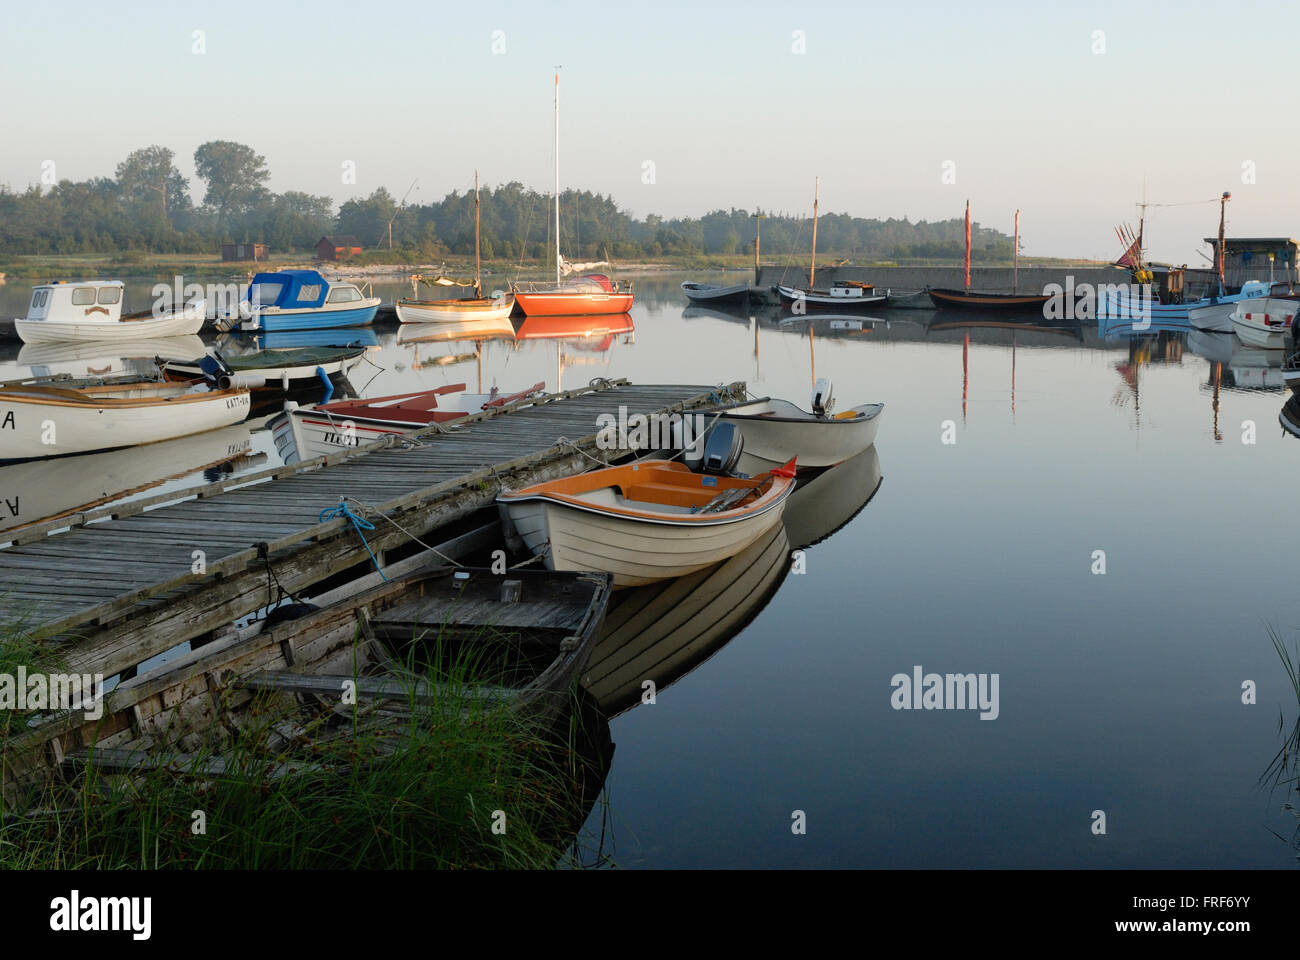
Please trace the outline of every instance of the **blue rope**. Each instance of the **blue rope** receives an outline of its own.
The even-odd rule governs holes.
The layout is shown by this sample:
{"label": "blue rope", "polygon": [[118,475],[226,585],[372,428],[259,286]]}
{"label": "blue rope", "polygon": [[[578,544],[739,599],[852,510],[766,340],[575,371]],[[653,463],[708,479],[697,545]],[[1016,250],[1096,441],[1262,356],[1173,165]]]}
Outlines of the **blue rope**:
{"label": "blue rope", "polygon": [[335,508],[327,508],[319,513],[318,522],[323,523],[334,518],[345,518],[351,521],[376,568],[384,582],[389,582],[382,570],[364,535],[364,531],[368,530],[372,531],[376,528],[371,522],[353,513],[347,505],[346,500],[341,500],[339,506]]}

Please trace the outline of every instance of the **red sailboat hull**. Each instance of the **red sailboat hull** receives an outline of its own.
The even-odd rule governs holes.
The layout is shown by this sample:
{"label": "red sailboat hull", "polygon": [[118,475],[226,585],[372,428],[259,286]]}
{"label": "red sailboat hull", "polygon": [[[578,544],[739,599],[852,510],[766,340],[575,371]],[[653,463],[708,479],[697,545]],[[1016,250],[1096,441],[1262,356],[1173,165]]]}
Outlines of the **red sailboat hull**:
{"label": "red sailboat hull", "polygon": [[554,291],[533,293],[515,293],[515,304],[526,317],[543,316],[562,316],[622,314],[629,312],[635,297],[630,293],[598,293]]}

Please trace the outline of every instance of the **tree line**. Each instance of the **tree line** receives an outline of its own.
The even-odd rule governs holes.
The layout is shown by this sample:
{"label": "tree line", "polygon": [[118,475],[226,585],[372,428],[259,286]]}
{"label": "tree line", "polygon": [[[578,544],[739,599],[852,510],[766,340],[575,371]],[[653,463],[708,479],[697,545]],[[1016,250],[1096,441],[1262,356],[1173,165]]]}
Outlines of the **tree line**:
{"label": "tree line", "polygon": [[[335,206],[331,198],[292,190],[277,194],[266,188],[271,176],[264,157],[245,144],[214,140],[198,147],[194,156],[198,190],[176,169],[174,151],[157,144],[134,151],[116,167],[114,176],[31,186],[19,192],[0,184],[0,253],[6,256],[144,251],[156,253],[213,253],[222,241],[261,241],[275,254],[309,251],[322,235],[351,235],[369,251],[389,246],[408,257],[431,258],[474,253],[474,193],[456,191],[428,204],[401,204],[385,187]],[[756,213],[762,216],[761,248],[769,256],[805,256],[812,246],[810,217],[735,209],[713,211],[697,218],[634,217],[620,210],[611,196],[568,189],[561,194],[561,247],[569,260],[654,258],[660,256],[753,254]],[[963,219],[930,222],[825,214],[818,219],[818,250],[829,256],[902,259],[951,259],[963,256]],[[553,248],[553,196],[514,182],[480,189],[481,248],[486,259],[549,261]],[[972,258],[985,262],[1011,258],[1013,239],[999,231],[974,224],[972,231]]]}

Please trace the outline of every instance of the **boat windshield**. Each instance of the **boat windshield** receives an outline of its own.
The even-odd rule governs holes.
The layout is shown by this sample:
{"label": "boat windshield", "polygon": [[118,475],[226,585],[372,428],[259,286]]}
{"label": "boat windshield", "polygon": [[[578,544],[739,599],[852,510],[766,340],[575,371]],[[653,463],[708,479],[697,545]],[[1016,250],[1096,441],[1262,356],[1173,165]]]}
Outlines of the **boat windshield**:
{"label": "boat windshield", "polygon": [[256,305],[263,305],[268,306],[276,304],[284,289],[284,283],[277,281],[264,281],[250,285],[247,298],[249,303]]}

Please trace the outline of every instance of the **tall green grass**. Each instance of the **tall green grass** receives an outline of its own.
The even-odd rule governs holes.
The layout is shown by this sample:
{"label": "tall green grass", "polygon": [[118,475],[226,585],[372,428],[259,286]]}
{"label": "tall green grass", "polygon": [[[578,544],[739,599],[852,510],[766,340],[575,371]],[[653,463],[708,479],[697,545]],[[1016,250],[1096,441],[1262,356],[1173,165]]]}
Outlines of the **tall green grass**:
{"label": "tall green grass", "polygon": [[[241,710],[242,730],[214,730],[201,749],[172,756],[171,767],[127,774],[104,772],[92,762],[66,783],[52,783],[19,814],[0,814],[0,867],[52,869],[219,869],[552,868],[562,856],[582,819],[578,788],[593,775],[575,755],[572,725],[543,729],[501,704],[475,695],[482,676],[481,645],[463,644],[449,652],[437,637],[424,674],[410,674],[410,696],[399,715],[380,715],[365,698],[347,709],[333,703],[288,704],[283,694],[260,694]],[[416,700],[417,675],[436,693],[431,703]],[[226,766],[221,774],[210,773],[205,764],[219,758]],[[291,726],[297,732],[291,743],[281,734]]]}

